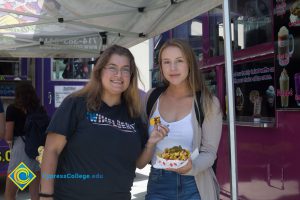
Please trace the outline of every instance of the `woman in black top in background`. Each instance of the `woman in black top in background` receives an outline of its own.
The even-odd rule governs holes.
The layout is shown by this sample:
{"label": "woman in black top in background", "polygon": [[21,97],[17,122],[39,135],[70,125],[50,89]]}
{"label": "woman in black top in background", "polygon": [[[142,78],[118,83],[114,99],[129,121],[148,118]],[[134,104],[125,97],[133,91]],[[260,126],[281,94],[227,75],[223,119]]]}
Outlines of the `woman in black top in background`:
{"label": "woman in black top in background", "polygon": [[[35,160],[29,158],[25,152],[25,144],[22,138],[25,134],[24,129],[25,122],[27,114],[31,111],[41,107],[40,102],[33,86],[27,83],[21,83],[16,86],[15,95],[15,102],[7,107],[6,114],[6,127],[5,138],[8,144],[13,144],[10,145],[11,151],[11,155],[8,169],[7,174],[9,175],[22,161],[37,177],[29,184],[29,190],[32,200],[38,200],[38,196],[40,176],[40,172],[39,163]],[[15,200],[18,188],[7,176],[5,192],[5,200]]]}

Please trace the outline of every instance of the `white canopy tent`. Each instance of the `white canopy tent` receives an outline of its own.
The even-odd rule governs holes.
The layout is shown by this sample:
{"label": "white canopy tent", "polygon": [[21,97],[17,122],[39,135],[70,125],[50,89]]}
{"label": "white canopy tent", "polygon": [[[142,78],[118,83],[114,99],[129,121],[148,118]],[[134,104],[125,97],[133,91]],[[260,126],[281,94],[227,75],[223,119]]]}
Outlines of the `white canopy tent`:
{"label": "white canopy tent", "polygon": [[108,46],[112,44],[117,44],[128,47],[132,46],[153,37],[201,14],[221,4],[221,0],[84,0],[1,0],[0,5],[0,53],[1,57],[95,57]]}
{"label": "white canopy tent", "polygon": [[235,142],[234,107],[232,72],[232,58],[229,9],[229,0],[0,0],[0,57],[70,57],[97,57],[101,51],[111,44],[118,44],[126,47],[130,47],[147,39],[155,36],[216,7],[223,3],[224,11],[226,75],[229,110],[230,151],[231,161],[231,186],[232,199],[237,199],[236,146]]}

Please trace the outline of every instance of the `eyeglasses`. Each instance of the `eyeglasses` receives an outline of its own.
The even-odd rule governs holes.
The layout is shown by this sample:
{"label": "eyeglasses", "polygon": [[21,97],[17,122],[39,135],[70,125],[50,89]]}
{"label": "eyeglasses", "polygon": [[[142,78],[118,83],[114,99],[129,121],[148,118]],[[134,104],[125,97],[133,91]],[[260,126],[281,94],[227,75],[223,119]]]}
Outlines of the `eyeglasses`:
{"label": "eyeglasses", "polygon": [[107,65],[109,66],[105,66],[104,69],[108,70],[111,74],[116,75],[119,73],[120,70],[122,76],[126,77],[130,77],[131,76],[131,72],[130,67],[123,67],[119,69],[117,66],[113,65]]}

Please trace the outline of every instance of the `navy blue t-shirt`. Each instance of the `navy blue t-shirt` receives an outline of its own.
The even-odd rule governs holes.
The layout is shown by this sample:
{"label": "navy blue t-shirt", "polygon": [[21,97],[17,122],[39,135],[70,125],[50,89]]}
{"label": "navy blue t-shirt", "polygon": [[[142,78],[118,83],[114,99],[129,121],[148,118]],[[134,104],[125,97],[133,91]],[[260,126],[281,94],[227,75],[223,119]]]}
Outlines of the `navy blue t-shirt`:
{"label": "navy blue t-shirt", "polygon": [[[69,97],[63,101],[61,105],[55,113],[46,132],[53,132],[64,135],[67,139],[67,143],[59,158],[56,175],[60,177],[55,177],[55,184],[54,191],[55,199],[71,200],[82,199],[103,199],[107,200],[112,199],[130,199],[130,192],[135,173],[136,165],[136,161],[141,152],[146,140],[146,129],[142,124],[141,119],[134,119],[130,118],[125,103],[110,107],[103,102],[98,112],[86,112],[86,102],[84,97]],[[84,175],[90,178],[83,179]]]}

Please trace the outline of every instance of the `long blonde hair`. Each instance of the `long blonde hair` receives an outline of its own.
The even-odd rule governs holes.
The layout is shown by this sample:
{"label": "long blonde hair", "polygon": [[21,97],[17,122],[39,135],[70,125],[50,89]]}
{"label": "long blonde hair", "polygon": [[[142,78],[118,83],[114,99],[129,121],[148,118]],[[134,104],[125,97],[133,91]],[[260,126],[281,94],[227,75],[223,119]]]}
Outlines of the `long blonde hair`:
{"label": "long blonde hair", "polygon": [[122,96],[127,106],[128,110],[130,116],[134,118],[140,116],[141,112],[141,101],[139,96],[138,87],[138,70],[133,56],[131,52],[126,48],[117,45],[113,45],[105,50],[100,56],[97,61],[93,69],[90,81],[87,84],[84,88],[73,94],[75,96],[86,96],[87,100],[87,109],[90,111],[96,111],[100,108],[102,101],[101,97],[103,92],[103,87],[101,79],[103,69],[107,64],[112,55],[118,55],[127,57],[129,60],[131,73],[130,82],[127,90],[122,93]]}
{"label": "long blonde hair", "polygon": [[[168,47],[178,47],[186,59],[188,67],[189,67],[189,71],[187,79],[188,79],[188,85],[191,90],[193,94],[194,98],[196,98],[196,93],[197,91],[201,91],[201,100],[203,111],[204,109],[205,116],[209,116],[211,112],[212,100],[213,96],[211,92],[209,91],[204,82],[203,74],[202,73],[198,66],[196,57],[192,48],[185,41],[178,39],[170,39],[164,43],[160,49],[159,54],[159,64],[161,81],[163,81],[165,85],[169,86],[169,83],[163,75],[162,68],[162,52]],[[201,105],[196,105],[199,106]]]}

